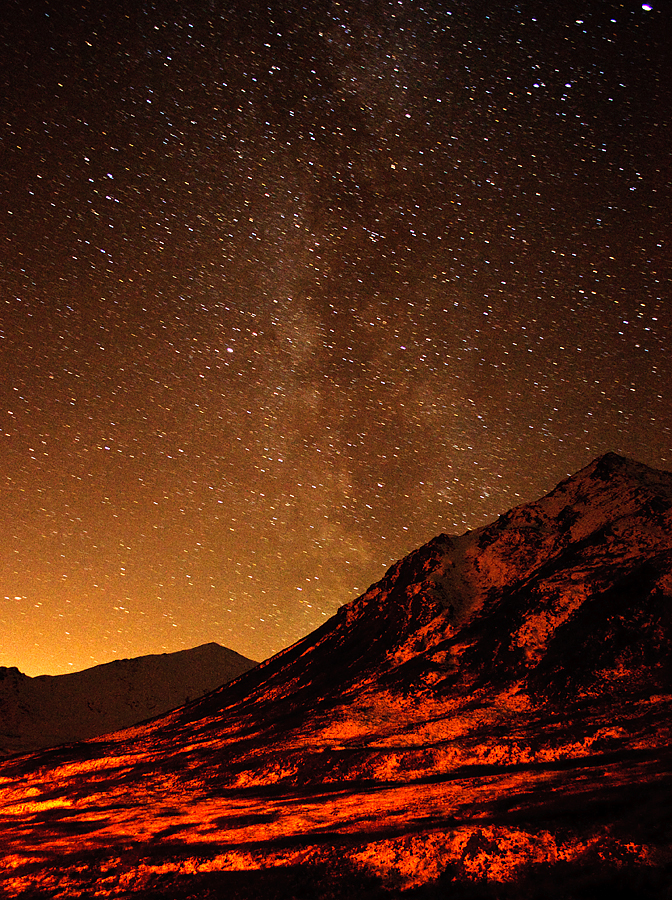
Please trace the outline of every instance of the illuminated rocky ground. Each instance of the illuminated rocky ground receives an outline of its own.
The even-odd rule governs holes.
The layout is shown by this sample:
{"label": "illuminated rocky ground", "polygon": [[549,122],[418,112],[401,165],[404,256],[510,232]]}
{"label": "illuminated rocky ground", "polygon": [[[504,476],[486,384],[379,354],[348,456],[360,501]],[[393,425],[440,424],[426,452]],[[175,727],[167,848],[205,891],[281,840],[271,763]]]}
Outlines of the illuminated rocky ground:
{"label": "illuminated rocky ground", "polygon": [[0,845],[4,850],[0,888],[6,897],[85,897],[370,898],[655,898],[672,896],[672,765],[670,700],[672,690],[672,476],[610,454],[596,461],[538,502],[515,509],[483,529],[458,537],[440,536],[393,567],[384,578],[309,637],[209,696],[152,723],[101,739],[6,760],[0,768]]}

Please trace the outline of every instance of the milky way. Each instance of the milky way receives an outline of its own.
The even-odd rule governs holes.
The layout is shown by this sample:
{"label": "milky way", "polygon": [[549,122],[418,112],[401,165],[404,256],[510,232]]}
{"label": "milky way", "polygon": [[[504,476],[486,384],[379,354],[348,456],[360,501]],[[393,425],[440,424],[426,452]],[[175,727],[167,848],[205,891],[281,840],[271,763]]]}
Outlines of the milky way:
{"label": "milky way", "polygon": [[0,388],[0,464],[3,488],[0,563],[0,663],[33,674],[71,671],[123,656],[172,651],[213,640],[260,660],[306,634],[382,575],[387,565],[441,531],[462,533],[541,493],[607,449],[665,469],[672,463],[670,263],[672,88],[669,63],[672,11],[663,4],[419,2],[309,3],[299,11],[255,2],[25,3],[11,0],[2,16]]}

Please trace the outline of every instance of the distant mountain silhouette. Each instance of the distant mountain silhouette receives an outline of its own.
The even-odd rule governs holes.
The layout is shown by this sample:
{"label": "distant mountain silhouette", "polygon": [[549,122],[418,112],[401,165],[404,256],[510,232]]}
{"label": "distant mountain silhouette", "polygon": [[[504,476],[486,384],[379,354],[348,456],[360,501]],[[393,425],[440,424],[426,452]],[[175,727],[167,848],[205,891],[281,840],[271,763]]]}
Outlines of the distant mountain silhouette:
{"label": "distant mountain silhouette", "polygon": [[215,643],[209,643],[199,647],[179,652],[119,660],[66,675],[28,677],[15,668],[0,667],[0,756],[28,752],[60,744],[79,741],[128,727],[176,708],[232,680],[253,667],[256,663]]}
{"label": "distant mountain silhouette", "polygon": [[495,898],[502,900],[669,899],[672,870],[672,475],[607,453],[538,501],[514,509],[490,525],[458,537],[441,535],[393,566],[381,580],[314,633],[231,683],[157,720],[102,739],[5,761],[0,767],[0,844],[5,850],[0,886],[8,896],[226,898],[235,900],[307,898]]}

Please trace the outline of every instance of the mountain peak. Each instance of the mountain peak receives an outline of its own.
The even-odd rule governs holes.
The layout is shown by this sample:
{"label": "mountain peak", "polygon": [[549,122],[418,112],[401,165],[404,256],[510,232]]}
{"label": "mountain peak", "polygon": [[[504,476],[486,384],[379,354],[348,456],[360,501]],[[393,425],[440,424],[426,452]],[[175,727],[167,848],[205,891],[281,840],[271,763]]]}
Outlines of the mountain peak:
{"label": "mountain peak", "polygon": [[76,672],[57,675],[26,676],[16,668],[0,668],[0,756],[21,753],[89,738],[128,727],[143,720],[163,714],[232,680],[256,665],[253,661],[213,642],[188,650],[116,660]]}
{"label": "mountain peak", "polygon": [[[497,629],[509,629],[498,641],[512,641],[518,649],[511,653],[505,669],[511,672],[511,684],[541,660],[557,629],[573,616],[580,603],[594,593],[602,571],[610,571],[616,558],[623,570],[670,547],[672,492],[672,476],[611,453],[601,456],[539,500],[514,508],[491,524],[459,536],[441,534],[390,567],[382,579],[341,609],[324,626],[262,665],[237,688],[240,699],[247,690],[256,702],[268,704],[271,718],[284,716],[286,703],[293,708],[310,705],[311,692],[334,698],[379,681],[403,691],[411,669],[418,684],[427,676],[433,685],[441,681],[434,660],[455,654],[465,634],[482,634],[484,620],[497,609]],[[447,684],[482,682],[494,661],[504,658],[487,643],[486,666],[482,665],[483,643],[480,636],[462,658],[462,666],[451,663]],[[227,687],[191,706],[184,716],[192,721],[229,703]],[[542,602],[531,587],[536,583],[552,592]],[[300,666],[303,675],[289,677]],[[514,611],[512,597],[519,597]]]}
{"label": "mountain peak", "polygon": [[625,456],[609,451],[597,457],[575,474],[564,480],[560,485],[570,482],[593,481],[599,484],[607,484],[616,480],[628,480],[634,483],[654,484],[669,483],[672,473],[661,470],[654,469],[640,462]]}
{"label": "mountain peak", "polygon": [[630,458],[617,453],[613,451],[608,451],[595,458],[590,465],[597,467],[603,467],[607,469],[624,468],[624,467],[633,466],[637,467],[643,465]]}

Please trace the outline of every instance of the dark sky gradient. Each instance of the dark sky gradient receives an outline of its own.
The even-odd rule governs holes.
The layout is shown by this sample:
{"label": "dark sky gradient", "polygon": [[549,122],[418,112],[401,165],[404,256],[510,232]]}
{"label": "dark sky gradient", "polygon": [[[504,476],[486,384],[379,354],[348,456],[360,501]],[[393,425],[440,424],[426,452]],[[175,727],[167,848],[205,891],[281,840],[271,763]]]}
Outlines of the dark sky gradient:
{"label": "dark sky gradient", "polygon": [[614,450],[658,467],[672,468],[672,330],[670,306],[672,8],[663,2],[637,3],[332,2],[282,5],[251,2],[7,2],[2,13],[0,336],[0,464],[2,483],[0,562],[0,663],[32,674],[67,672],[120,657],[179,650],[212,640],[260,660],[312,630],[381,575],[390,563],[441,531],[460,533],[540,495],[603,451]]}

